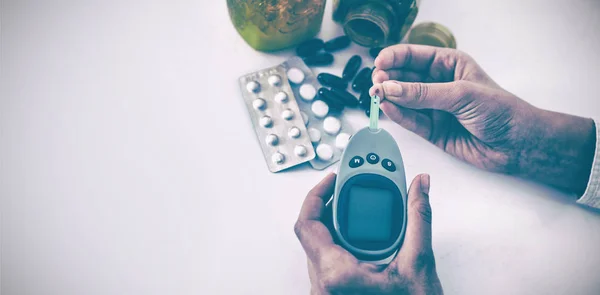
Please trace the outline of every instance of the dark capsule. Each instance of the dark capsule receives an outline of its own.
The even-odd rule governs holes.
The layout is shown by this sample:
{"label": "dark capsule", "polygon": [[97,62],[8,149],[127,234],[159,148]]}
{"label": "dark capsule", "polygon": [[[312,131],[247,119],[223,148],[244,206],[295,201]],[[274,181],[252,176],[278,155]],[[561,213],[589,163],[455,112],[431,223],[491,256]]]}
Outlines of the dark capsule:
{"label": "dark capsule", "polygon": [[324,45],[324,41],[320,39],[314,38],[316,39],[311,39],[306,41],[302,43],[296,48],[296,52],[298,56],[302,57],[306,57],[314,55],[322,49],[323,49]]}
{"label": "dark capsule", "polygon": [[369,80],[371,80],[371,69],[367,67],[368,68],[363,68],[356,76],[354,80],[353,79],[352,89],[358,92],[362,92],[363,89],[369,84]]}
{"label": "dark capsule", "polygon": [[353,55],[348,61],[344,69],[342,74],[342,78],[347,81],[349,81],[353,79],[359,69],[361,65],[362,61],[361,57],[358,55]]}
{"label": "dark capsule", "polygon": [[366,110],[370,109],[371,98],[368,92],[368,90],[362,92],[359,98],[359,107],[364,110]]}
{"label": "dark capsule", "polygon": [[349,37],[344,35],[330,40],[325,43],[324,46],[325,51],[330,52],[334,52],[343,49],[347,48],[350,45],[351,41]]}
{"label": "dark capsule", "polygon": [[368,76],[366,80],[364,80],[363,89],[368,91],[373,85],[372,76],[372,69]]}
{"label": "dark capsule", "polygon": [[307,66],[324,66],[332,64],[334,59],[333,55],[329,53],[318,53],[318,54],[311,56],[310,56],[303,58],[304,61]]}
{"label": "dark capsule", "polygon": [[383,48],[381,47],[374,47],[369,50],[369,53],[371,57],[376,58],[380,52]]}
{"label": "dark capsule", "polygon": [[326,73],[320,73],[317,77],[317,79],[322,85],[334,88],[346,89],[348,83],[344,80],[338,76],[332,74]]}
{"label": "dark capsule", "polygon": [[318,95],[320,100],[324,101],[326,103],[331,107],[329,108],[340,110],[344,108],[345,104],[343,100],[332,93],[329,89],[323,87],[318,90]]}
{"label": "dark capsule", "polygon": [[358,105],[358,101],[356,97],[347,91],[342,89],[331,88],[331,93],[341,99],[347,107],[355,107]]}

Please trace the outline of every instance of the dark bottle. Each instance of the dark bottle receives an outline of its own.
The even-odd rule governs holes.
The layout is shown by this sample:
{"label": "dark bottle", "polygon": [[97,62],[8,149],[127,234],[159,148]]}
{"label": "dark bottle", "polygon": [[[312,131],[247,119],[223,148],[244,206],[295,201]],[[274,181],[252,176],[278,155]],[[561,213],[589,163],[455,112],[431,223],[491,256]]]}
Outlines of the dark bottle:
{"label": "dark bottle", "polygon": [[399,43],[406,34],[416,18],[418,12],[419,0],[335,0],[333,10],[333,20],[343,25],[345,34],[358,44],[367,47],[382,47],[393,44]]}

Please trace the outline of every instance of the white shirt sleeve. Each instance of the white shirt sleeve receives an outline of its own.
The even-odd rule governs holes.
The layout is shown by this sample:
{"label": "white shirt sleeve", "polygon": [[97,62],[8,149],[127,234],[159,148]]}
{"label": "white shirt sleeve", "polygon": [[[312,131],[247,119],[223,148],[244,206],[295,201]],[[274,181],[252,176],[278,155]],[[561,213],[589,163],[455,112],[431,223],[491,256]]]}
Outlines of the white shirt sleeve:
{"label": "white shirt sleeve", "polygon": [[596,135],[596,144],[594,157],[591,171],[588,183],[586,190],[581,198],[577,202],[581,204],[596,208],[600,208],[600,126],[599,122],[595,121]]}

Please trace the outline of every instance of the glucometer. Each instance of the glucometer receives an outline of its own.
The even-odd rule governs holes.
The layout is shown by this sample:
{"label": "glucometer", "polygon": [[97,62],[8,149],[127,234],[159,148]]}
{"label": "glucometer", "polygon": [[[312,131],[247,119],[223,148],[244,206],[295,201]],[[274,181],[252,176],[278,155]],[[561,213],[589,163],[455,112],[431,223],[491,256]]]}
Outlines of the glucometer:
{"label": "glucometer", "polygon": [[376,264],[388,264],[395,256],[403,241],[407,220],[406,202],[407,198],[406,181],[403,162],[400,151],[393,137],[386,131],[378,127],[379,105],[379,97],[373,96],[371,101],[370,126],[362,129],[352,136],[341,158],[333,197],[327,205],[332,208],[332,217],[330,229],[337,243],[355,256],[359,260]]}

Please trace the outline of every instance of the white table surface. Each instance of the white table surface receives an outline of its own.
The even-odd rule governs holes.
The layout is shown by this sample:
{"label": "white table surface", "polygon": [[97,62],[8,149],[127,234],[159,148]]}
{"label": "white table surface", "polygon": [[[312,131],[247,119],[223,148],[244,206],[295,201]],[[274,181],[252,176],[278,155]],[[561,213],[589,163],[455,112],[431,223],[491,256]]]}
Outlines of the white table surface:
{"label": "white table surface", "polygon": [[[2,223],[2,294],[308,294],[309,288],[305,257],[292,229],[305,193],[327,173],[303,167],[274,175],[267,170],[236,83],[240,75],[283,62],[292,52],[273,55],[256,52],[244,43],[230,23],[225,1],[1,1],[2,52],[0,118],[0,184]],[[600,215],[573,204],[564,193],[526,181],[480,171],[456,160],[386,119],[381,124],[395,136],[403,153],[409,180],[420,172],[431,173],[434,246],[438,272],[447,294],[600,294]],[[459,48],[471,54],[500,85],[539,107],[600,119],[600,33],[600,2],[593,0],[522,1],[425,0],[418,21],[433,20],[446,24],[456,35]],[[323,69],[338,74],[349,56],[367,51],[356,46],[336,56],[335,68]],[[331,0],[320,36],[328,40],[342,31],[331,22]],[[367,125],[367,117],[355,110],[348,113],[356,128]]]}

